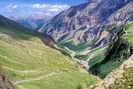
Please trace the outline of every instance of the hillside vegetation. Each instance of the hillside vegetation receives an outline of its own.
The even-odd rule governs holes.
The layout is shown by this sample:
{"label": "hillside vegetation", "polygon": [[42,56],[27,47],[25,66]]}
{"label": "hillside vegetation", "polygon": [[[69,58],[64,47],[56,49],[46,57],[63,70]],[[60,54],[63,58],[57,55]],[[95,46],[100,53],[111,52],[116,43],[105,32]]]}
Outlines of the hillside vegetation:
{"label": "hillside vegetation", "polygon": [[132,89],[133,87],[133,77],[132,79],[133,73],[133,38],[133,31],[130,29],[133,29],[133,23],[128,23],[123,26],[123,31],[120,32],[117,38],[119,38],[115,41],[113,42],[116,42],[112,44],[111,43],[112,47],[110,46],[111,49],[108,50],[110,50],[104,61],[101,61],[103,62],[97,64],[91,68],[92,73],[98,76],[103,79],[103,80],[99,82],[95,85],[93,85],[87,89]]}
{"label": "hillside vegetation", "polygon": [[[16,22],[15,25],[12,21],[10,24],[6,24],[3,21],[0,21],[0,65],[4,71],[4,72],[12,81],[14,85],[20,89],[76,89],[79,87],[84,88],[89,85],[93,84],[96,82],[96,78],[91,76],[87,73],[81,71],[79,71],[83,69],[78,68],[78,64],[74,63],[70,58],[66,57],[63,55],[58,51],[48,47],[49,46],[44,45],[40,38],[40,34],[35,33],[37,32],[29,31],[30,30],[22,27],[20,27]],[[6,18],[6,23],[9,21]]]}
{"label": "hillside vegetation", "polygon": [[109,49],[110,51],[106,57],[105,60],[97,64],[91,68],[94,73],[95,74],[101,77],[101,78],[105,78],[107,74],[108,74],[113,71],[113,70],[117,68],[126,60],[133,54],[132,52],[133,52],[133,29],[132,31],[133,27],[133,23],[129,23],[131,24],[124,25],[123,30],[123,31],[119,33],[117,41],[114,44],[114,40],[113,43],[109,44],[112,46],[108,47],[111,49]]}

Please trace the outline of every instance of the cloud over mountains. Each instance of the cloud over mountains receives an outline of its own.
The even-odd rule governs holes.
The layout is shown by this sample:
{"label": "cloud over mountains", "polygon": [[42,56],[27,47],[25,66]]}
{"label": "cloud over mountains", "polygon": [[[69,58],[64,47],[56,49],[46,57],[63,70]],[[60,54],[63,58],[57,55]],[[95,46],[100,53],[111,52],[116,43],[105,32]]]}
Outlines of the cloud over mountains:
{"label": "cloud over mountains", "polygon": [[14,16],[14,15],[18,17],[25,17],[25,18],[30,16],[32,17],[34,16],[39,17],[43,17],[41,16],[46,17],[51,17],[66,9],[68,9],[70,6],[66,4],[45,4],[36,3],[32,4],[10,4],[8,5],[4,8],[0,8],[1,12],[1,13],[5,13],[11,15],[9,16]]}

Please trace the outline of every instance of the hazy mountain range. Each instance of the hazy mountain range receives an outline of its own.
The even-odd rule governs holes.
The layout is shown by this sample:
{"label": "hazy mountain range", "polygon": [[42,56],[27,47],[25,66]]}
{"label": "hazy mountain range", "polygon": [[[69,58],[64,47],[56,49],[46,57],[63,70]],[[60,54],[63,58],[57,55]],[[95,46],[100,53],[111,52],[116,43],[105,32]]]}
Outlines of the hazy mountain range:
{"label": "hazy mountain range", "polygon": [[[22,17],[18,18],[14,19],[16,18],[11,19],[21,24],[30,29],[36,30],[40,28],[41,28],[41,26],[45,23],[46,19],[44,18],[33,18],[35,17],[31,18],[33,17],[25,18],[20,18]],[[11,16],[11,18],[12,18],[12,17]]]}

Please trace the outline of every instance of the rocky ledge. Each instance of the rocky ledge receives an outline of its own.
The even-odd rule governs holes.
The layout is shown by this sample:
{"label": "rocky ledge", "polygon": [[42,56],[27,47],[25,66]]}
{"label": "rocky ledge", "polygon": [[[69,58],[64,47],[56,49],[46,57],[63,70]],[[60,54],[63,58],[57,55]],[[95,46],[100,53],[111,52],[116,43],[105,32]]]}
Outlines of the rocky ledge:
{"label": "rocky ledge", "polygon": [[6,75],[0,74],[0,89],[15,89],[15,88],[7,77],[4,76]]}

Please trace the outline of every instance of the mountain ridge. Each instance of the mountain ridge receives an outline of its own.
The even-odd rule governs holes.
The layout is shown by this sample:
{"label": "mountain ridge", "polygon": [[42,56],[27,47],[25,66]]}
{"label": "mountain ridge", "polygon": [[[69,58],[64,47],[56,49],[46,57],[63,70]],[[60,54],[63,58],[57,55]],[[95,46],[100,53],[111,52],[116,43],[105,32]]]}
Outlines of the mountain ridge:
{"label": "mountain ridge", "polygon": [[44,33],[45,33],[53,38],[57,45],[56,47],[60,49],[59,50],[65,51],[67,54],[73,58],[77,57],[76,58],[84,61],[80,63],[84,65],[89,63],[85,60],[90,60],[90,58],[93,59],[88,55],[93,55],[95,54],[90,54],[93,50],[97,50],[103,47],[105,47],[104,51],[100,51],[101,53],[106,54],[106,49],[110,43],[111,39],[116,36],[115,35],[119,27],[121,27],[122,24],[129,23],[133,21],[133,10],[131,7],[133,6],[133,2],[130,0],[99,0],[97,3],[97,0],[92,0],[88,2],[77,6],[74,6],[67,10],[62,12],[49,21],[45,24],[37,31]]}

